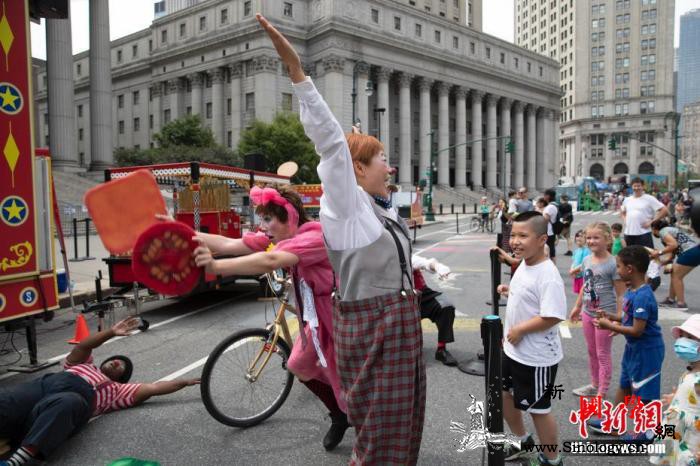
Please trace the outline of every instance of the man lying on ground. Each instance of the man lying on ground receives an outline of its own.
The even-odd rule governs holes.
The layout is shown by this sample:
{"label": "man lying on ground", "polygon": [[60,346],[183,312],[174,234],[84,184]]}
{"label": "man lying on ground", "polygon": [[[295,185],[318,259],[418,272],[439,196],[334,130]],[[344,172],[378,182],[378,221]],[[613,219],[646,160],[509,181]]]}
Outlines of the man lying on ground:
{"label": "man lying on ground", "polygon": [[150,383],[128,383],[134,367],[128,357],[119,355],[110,357],[95,367],[91,352],[115,336],[128,336],[139,324],[139,318],[129,317],[110,328],[91,335],[75,346],[65,360],[63,372],[47,374],[37,379],[0,391],[0,438],[7,438],[16,450],[9,459],[0,462],[0,466],[16,466],[35,463],[40,459],[47,459],[60,445],[86,425],[90,418],[116,410],[129,408],[144,402],[153,396],[169,394],[188,386],[199,384],[199,379],[176,380]]}

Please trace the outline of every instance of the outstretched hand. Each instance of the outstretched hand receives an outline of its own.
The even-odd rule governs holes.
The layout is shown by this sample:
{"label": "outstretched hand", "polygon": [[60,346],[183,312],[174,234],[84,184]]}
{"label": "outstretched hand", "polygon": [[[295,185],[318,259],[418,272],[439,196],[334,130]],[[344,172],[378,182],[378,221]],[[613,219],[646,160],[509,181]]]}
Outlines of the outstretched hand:
{"label": "outstretched hand", "polygon": [[139,318],[132,316],[118,322],[110,328],[115,336],[126,336],[128,335],[139,326],[140,322]]}
{"label": "outstretched hand", "polygon": [[297,53],[285,36],[278,31],[270,22],[259,13],[257,13],[256,18],[262,27],[267,33],[271,40],[280,58],[288,68],[289,75],[293,83],[298,83],[305,80],[305,74],[299,57]]}

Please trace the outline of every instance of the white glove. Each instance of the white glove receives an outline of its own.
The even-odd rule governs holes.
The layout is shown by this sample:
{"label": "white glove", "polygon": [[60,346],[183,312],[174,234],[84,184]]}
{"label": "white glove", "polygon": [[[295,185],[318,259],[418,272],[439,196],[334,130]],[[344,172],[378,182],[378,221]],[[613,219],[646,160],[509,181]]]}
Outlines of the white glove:
{"label": "white glove", "polygon": [[431,269],[435,271],[438,275],[439,279],[442,280],[446,279],[449,274],[450,274],[451,270],[449,267],[441,263],[434,259],[432,259],[430,265]]}

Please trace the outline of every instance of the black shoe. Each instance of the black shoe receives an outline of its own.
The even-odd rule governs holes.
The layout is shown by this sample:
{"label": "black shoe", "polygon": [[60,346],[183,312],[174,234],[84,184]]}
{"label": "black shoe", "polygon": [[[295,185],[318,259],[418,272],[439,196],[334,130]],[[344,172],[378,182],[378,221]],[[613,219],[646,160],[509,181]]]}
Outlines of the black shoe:
{"label": "black shoe", "polygon": [[520,449],[512,445],[504,445],[504,461],[512,461],[519,458],[532,454],[535,444],[534,440],[531,435],[528,435],[527,439],[521,442]]}
{"label": "black shoe", "polygon": [[333,450],[342,440],[345,432],[350,426],[346,414],[341,412],[341,413],[335,415],[330,413],[332,423],[323,440],[323,445],[326,450],[329,451]]}
{"label": "black shoe", "polygon": [[573,255],[572,251],[568,251],[563,255],[567,256],[571,256]]}
{"label": "black shoe", "polygon": [[438,349],[435,354],[435,359],[442,362],[445,366],[457,366],[458,364],[457,360],[445,349]]}

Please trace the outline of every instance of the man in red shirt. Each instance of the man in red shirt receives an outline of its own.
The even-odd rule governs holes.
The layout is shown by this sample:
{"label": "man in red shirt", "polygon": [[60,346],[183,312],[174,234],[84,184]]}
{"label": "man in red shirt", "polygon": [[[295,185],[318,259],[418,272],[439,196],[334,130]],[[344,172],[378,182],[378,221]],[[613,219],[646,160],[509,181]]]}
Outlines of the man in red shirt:
{"label": "man in red shirt", "polygon": [[86,425],[90,418],[116,410],[128,408],[144,402],[151,397],[175,392],[187,386],[199,384],[199,379],[176,380],[150,383],[128,383],[133,369],[131,361],[126,356],[113,356],[102,362],[99,368],[93,364],[92,351],[115,336],[128,336],[139,324],[139,319],[130,317],[119,322],[109,329],[93,334],[75,346],[66,359],[63,372],[48,374],[34,380],[0,392],[0,438],[8,438],[17,449],[9,459],[0,462],[0,466],[16,466],[33,463],[37,459],[45,459],[67,439]]}

